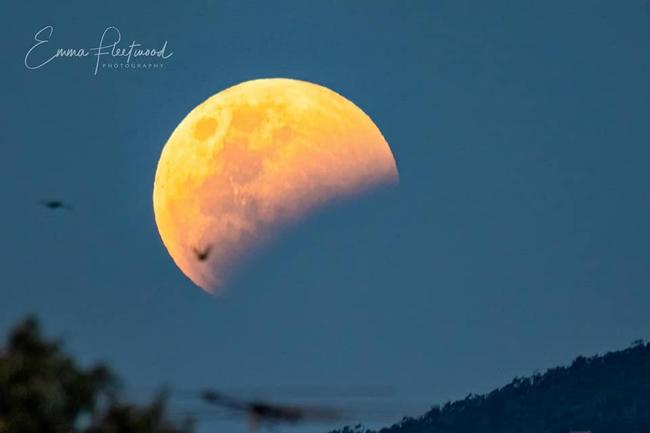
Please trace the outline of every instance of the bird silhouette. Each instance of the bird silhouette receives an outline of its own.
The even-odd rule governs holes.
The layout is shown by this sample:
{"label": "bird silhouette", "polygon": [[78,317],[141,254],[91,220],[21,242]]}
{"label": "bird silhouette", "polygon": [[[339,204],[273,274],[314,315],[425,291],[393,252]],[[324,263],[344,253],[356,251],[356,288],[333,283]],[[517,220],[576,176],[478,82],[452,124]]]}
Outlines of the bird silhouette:
{"label": "bird silhouette", "polygon": [[204,390],[200,395],[201,399],[209,404],[220,406],[234,411],[238,411],[248,415],[250,423],[250,433],[255,433],[258,422],[278,422],[295,423],[308,421],[341,420],[342,418],[340,413],[330,408],[321,408],[305,406],[277,404],[260,401],[250,401],[235,399],[210,390]]}
{"label": "bird silhouette", "polygon": [[212,248],[209,244],[208,246],[201,250],[196,248],[193,248],[194,254],[195,252],[196,257],[200,262],[205,261],[208,257]]}
{"label": "bird silhouette", "polygon": [[72,210],[72,206],[59,200],[44,200],[40,202],[41,205],[49,209],[54,210],[62,209],[65,210]]}

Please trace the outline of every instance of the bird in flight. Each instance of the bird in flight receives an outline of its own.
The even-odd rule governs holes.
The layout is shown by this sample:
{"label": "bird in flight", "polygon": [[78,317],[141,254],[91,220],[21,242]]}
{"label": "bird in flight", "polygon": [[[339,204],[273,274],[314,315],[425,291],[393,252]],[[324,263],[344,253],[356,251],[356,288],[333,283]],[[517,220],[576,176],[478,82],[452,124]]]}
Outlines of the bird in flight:
{"label": "bird in flight", "polygon": [[211,246],[209,244],[208,246],[201,250],[202,249],[193,248],[193,250],[195,254],[197,259],[202,262],[206,260],[207,259],[209,255],[211,250]]}
{"label": "bird in flight", "polygon": [[255,433],[258,422],[278,422],[295,423],[308,421],[341,420],[342,418],[340,413],[329,408],[320,408],[292,405],[286,405],[270,403],[259,401],[249,401],[234,399],[215,392],[211,390],[204,390],[201,394],[201,399],[209,404],[220,406],[234,411],[238,411],[248,415],[250,424],[250,433]]}
{"label": "bird in flight", "polygon": [[44,200],[40,202],[41,205],[49,209],[54,210],[62,209],[65,210],[72,210],[72,206],[59,200]]}
{"label": "bird in flight", "polygon": [[[294,402],[288,404],[280,403],[274,400],[240,397],[222,393],[213,389],[206,388],[201,390],[173,390],[172,397],[183,401],[184,405],[197,399],[203,404],[196,407],[186,406],[190,418],[198,422],[209,422],[220,419],[242,418],[247,420],[249,424],[249,433],[257,433],[259,427],[267,427],[273,433],[276,426],[283,424],[289,425],[319,423],[336,423],[346,420],[356,420],[365,413],[364,417],[376,417],[387,411],[379,408],[370,409],[364,405],[363,409],[357,410],[352,407],[345,409],[330,406],[298,404]],[[326,396],[376,398],[383,398],[393,393],[386,387],[351,387],[344,391],[336,387],[307,386],[285,388],[294,398],[301,394],[321,398]],[[390,415],[391,419],[402,415],[390,410],[385,415]],[[255,393],[261,391],[257,389]]]}

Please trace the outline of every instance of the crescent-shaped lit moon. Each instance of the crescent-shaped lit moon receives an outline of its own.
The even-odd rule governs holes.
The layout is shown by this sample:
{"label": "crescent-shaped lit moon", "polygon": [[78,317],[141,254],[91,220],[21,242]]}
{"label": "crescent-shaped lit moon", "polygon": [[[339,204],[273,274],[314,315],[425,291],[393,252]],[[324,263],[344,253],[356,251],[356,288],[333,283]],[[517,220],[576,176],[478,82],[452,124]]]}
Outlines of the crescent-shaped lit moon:
{"label": "crescent-shaped lit moon", "polygon": [[380,131],[366,114],[349,100],[323,86],[291,79],[259,79],[238,84],[212,96],[192,110],[175,129],[163,149],[155,176],[153,202],[156,223],[163,242],[174,261],[184,274],[206,291],[212,293],[220,289],[232,269],[246,253],[271,237],[281,227],[296,220],[322,205],[336,199],[357,194],[379,185],[398,183],[396,164],[389,146]]}

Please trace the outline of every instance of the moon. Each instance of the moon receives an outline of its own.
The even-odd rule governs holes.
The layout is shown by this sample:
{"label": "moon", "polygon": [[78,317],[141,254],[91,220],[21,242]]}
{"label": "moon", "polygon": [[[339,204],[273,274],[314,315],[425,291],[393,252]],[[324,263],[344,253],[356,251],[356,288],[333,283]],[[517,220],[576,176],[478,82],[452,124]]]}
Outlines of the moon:
{"label": "moon", "polygon": [[341,95],[320,85],[292,79],[273,78],[246,81],[215,94],[192,110],[177,126],[164,146],[156,170],[153,193],[153,204],[155,219],[161,239],[175,263],[186,276],[208,293],[218,293],[232,272],[249,253],[273,238],[282,228],[295,223],[323,205],[385,185],[398,184],[398,172],[391,149],[378,128],[362,110]]}

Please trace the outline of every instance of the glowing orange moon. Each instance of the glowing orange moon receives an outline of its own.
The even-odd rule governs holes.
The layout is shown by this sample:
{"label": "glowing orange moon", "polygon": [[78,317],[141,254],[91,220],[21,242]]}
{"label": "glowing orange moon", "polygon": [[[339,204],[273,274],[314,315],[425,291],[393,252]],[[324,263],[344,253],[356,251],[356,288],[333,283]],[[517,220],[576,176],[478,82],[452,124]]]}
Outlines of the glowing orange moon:
{"label": "glowing orange moon", "polygon": [[[245,253],[269,238],[279,227],[295,221],[324,203],[362,192],[379,185],[397,183],[398,179],[396,164],[389,146],[379,130],[368,116],[349,100],[323,86],[291,79],[261,79],[241,83],[212,96],[192,110],[175,129],[163,149],[155,176],[153,202],[156,223],[163,242],[177,266],[196,284],[211,294],[221,287],[230,270]],[[204,260],[198,260],[196,250],[209,249],[209,253]]]}

